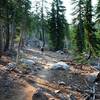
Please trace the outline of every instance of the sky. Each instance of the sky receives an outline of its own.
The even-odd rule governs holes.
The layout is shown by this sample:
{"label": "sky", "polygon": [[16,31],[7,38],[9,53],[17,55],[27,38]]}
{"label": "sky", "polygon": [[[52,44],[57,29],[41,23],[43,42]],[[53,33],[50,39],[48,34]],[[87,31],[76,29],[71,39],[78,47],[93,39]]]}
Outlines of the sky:
{"label": "sky", "polygon": [[[66,7],[66,12],[65,12],[65,15],[68,22],[68,23],[71,23],[72,22],[72,18],[74,17],[71,14],[72,13],[72,5],[71,5],[71,0],[62,0],[63,1],[63,4]],[[97,4],[97,0],[92,0],[92,4],[95,5]],[[35,1],[40,1],[40,0],[31,0],[32,3],[32,7],[34,4]],[[52,0],[47,0],[48,2],[52,2]],[[42,0],[41,1],[42,1]]]}

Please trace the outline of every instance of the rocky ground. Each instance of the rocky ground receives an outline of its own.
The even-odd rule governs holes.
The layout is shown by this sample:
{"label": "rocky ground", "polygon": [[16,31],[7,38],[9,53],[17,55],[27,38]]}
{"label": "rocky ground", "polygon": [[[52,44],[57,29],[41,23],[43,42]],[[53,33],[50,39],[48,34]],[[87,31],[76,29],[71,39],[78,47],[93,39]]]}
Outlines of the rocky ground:
{"label": "rocky ground", "polygon": [[[6,56],[2,56],[0,62],[3,62],[0,65],[0,100],[97,100],[97,99],[100,100],[100,88],[98,83],[95,87],[96,95],[96,99],[87,99],[89,98],[91,94],[95,95],[91,92],[95,91],[93,90],[94,86],[93,81],[94,81],[99,71],[92,67],[88,65],[84,65],[83,64],[82,69],[80,65],[78,65],[72,61],[72,57],[67,54],[64,54],[60,52],[54,52],[48,51],[42,52],[38,49],[23,49],[25,50],[21,51],[21,57],[19,60],[20,63],[15,67],[10,67],[12,66],[11,63],[14,66],[13,62],[11,58]],[[55,67],[56,65],[59,66],[60,63],[60,67]]]}

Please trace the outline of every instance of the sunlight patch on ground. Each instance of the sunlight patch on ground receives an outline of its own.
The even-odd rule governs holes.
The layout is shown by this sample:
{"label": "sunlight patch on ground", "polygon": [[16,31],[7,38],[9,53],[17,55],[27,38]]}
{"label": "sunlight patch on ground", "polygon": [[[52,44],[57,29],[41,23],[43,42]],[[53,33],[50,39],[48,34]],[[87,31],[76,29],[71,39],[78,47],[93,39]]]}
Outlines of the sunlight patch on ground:
{"label": "sunlight patch on ground", "polygon": [[25,100],[32,100],[32,96],[36,91],[37,89],[29,84],[27,83],[26,82],[26,87],[24,88],[25,96]]}

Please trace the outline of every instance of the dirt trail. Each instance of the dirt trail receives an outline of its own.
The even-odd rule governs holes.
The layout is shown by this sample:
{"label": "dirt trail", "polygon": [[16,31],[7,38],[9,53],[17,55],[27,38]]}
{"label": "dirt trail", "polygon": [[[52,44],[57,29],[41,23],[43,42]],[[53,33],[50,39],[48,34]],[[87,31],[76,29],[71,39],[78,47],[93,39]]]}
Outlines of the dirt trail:
{"label": "dirt trail", "polygon": [[[32,95],[36,92],[38,88],[42,88],[44,92],[48,97],[50,100],[51,98],[54,100],[60,100],[59,94],[55,94],[55,91],[58,90],[59,90],[62,95],[67,96],[71,94],[75,96],[77,99],[78,100],[83,100],[84,96],[82,95],[88,95],[81,92],[81,90],[83,91],[88,88],[86,81],[87,81],[89,86],[91,86],[92,83],[88,81],[87,77],[93,73],[95,73],[95,71],[88,66],[86,66],[82,69],[76,68],[78,67],[72,66],[70,64],[70,70],[65,71],[57,70],[59,71],[50,70],[51,66],[55,63],[63,60],[64,61],[69,61],[72,59],[68,57],[68,55],[56,53],[50,51],[46,51],[43,53],[42,53],[37,49],[30,49],[24,51],[25,55],[26,53],[26,58],[30,59],[33,57],[34,57],[38,60],[37,63],[38,64],[33,65],[32,70],[35,70],[35,72],[34,74],[32,73],[20,75],[18,73],[12,72],[11,72],[8,74],[10,78],[11,78],[15,85],[14,87],[11,87],[11,90],[13,90],[10,95],[9,98],[4,97],[4,95],[2,92],[0,95],[0,100],[32,100]],[[59,81],[62,81],[66,84],[64,85],[59,85]],[[4,74],[0,75],[0,76],[4,76],[2,75]],[[22,67],[21,65],[20,67]],[[2,68],[1,66],[0,68]]]}

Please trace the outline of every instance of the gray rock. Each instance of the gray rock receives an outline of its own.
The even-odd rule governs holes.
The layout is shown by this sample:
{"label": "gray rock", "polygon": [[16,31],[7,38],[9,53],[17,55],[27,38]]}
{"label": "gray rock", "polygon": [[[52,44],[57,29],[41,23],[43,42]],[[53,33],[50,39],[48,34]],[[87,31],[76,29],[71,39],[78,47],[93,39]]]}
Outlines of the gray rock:
{"label": "gray rock", "polygon": [[65,95],[60,93],[59,95],[60,99],[61,100],[72,100],[70,97],[70,95],[65,96]]}
{"label": "gray rock", "polygon": [[55,51],[60,54],[64,54],[64,52],[60,50],[57,50],[59,51]]}
{"label": "gray rock", "polygon": [[62,81],[58,81],[58,84],[61,85],[66,85],[66,83]]}
{"label": "gray rock", "polygon": [[77,100],[75,96],[74,95],[70,95],[70,99],[73,100]]}
{"label": "gray rock", "polygon": [[26,65],[31,66],[35,64],[36,64],[34,60],[26,59],[21,59],[21,63],[24,63]]}
{"label": "gray rock", "polygon": [[100,70],[100,63],[96,64],[93,66],[93,67],[97,69],[98,70]]}
{"label": "gray rock", "polygon": [[98,70],[100,70],[100,58],[92,58],[90,61],[90,65]]}
{"label": "gray rock", "polygon": [[16,67],[16,63],[12,62],[13,63],[8,63],[6,66],[8,70],[14,70]]}
{"label": "gray rock", "polygon": [[51,69],[56,70],[68,70],[69,69],[69,65],[63,62],[59,62],[57,63],[56,63],[53,65]]}
{"label": "gray rock", "polygon": [[94,75],[90,75],[86,77],[89,82],[94,82],[94,81],[96,78],[96,76]]}
{"label": "gray rock", "polygon": [[32,100],[49,100],[47,96],[45,95],[43,90],[41,89],[39,89],[34,95],[33,93]]}

